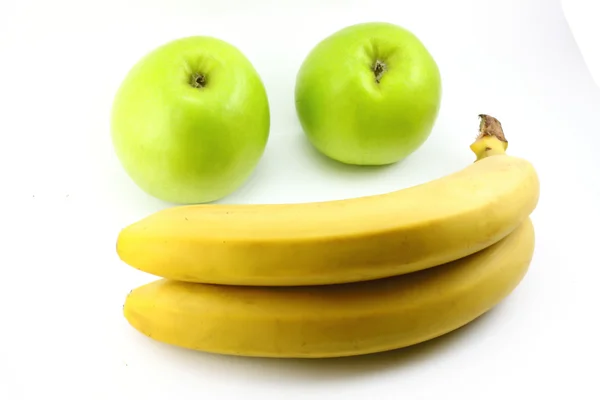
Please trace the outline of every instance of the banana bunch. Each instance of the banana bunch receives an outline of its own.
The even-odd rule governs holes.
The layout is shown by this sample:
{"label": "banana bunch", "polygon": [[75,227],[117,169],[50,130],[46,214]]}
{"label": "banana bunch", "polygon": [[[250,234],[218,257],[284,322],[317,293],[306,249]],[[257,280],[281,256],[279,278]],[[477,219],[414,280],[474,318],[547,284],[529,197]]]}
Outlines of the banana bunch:
{"label": "banana bunch", "polygon": [[121,230],[117,242],[117,253],[125,263],[163,279],[135,289],[127,297],[123,311],[130,324],[140,332],[159,341],[196,350],[226,354],[267,357],[332,357],[357,355],[394,349],[422,342],[461,327],[495,306],[516,287],[527,271],[534,252],[534,229],[529,217],[539,201],[539,180],[535,169],[527,160],[506,155],[507,143],[499,120],[482,114],[479,135],[471,147],[477,160],[462,170],[431,182],[390,193],[346,200],[300,204],[256,205],[203,205],[181,206],[162,210]]}

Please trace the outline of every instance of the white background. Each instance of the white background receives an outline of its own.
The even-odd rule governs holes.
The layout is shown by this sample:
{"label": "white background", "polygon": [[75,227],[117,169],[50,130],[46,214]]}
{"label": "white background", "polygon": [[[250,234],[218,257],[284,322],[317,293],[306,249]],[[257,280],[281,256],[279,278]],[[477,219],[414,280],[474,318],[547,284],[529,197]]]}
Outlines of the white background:
{"label": "white background", "polygon": [[[0,400],[60,398],[65,399],[243,399],[366,398],[387,399],[493,399],[558,398],[583,400],[600,398],[599,249],[600,161],[600,89],[595,86],[566,22],[559,0],[484,1],[210,0],[1,1],[0,6],[0,189],[3,193],[0,214]],[[530,272],[515,292],[498,307],[469,326],[444,337],[412,348],[369,356],[330,360],[262,360],[211,355],[182,350],[151,341],[129,327],[120,310],[128,290],[154,279],[119,262],[114,248],[119,229],[167,205],[144,194],[126,177],[112,150],[109,132],[109,113],[113,96],[125,73],[145,53],[168,40],[195,34],[215,36],[235,44],[249,57],[265,81],[271,105],[271,136],[264,158],[247,184],[222,203],[297,202],[345,198],[400,189],[456,171],[474,161],[468,147],[477,132],[477,113],[488,113],[502,120],[511,154],[531,159],[540,174],[542,190],[539,206],[533,216],[538,242]],[[429,141],[404,162],[387,168],[346,168],[317,154],[303,137],[294,112],[293,88],[296,71],[310,48],[326,36],[348,24],[381,19],[408,27],[424,41],[442,68],[444,91],[442,109]]]}
{"label": "white background", "polygon": [[600,37],[600,24],[598,24],[598,18],[600,14],[600,4],[595,0],[561,0],[562,7],[574,37],[582,53],[583,58],[591,72],[596,84],[600,86],[600,46],[597,45],[597,38]]}

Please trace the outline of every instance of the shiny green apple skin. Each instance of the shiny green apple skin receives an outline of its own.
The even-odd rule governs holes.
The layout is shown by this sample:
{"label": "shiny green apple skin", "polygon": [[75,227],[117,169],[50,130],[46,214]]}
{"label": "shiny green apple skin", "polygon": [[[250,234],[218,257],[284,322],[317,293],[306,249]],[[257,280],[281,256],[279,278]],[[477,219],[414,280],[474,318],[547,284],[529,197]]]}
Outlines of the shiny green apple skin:
{"label": "shiny green apple skin", "polygon": [[115,151],[126,172],[139,187],[156,198],[172,203],[187,204],[212,202],[231,194],[245,182],[255,168],[263,154],[269,137],[270,115],[267,94],[261,78],[249,60],[234,46],[217,38],[197,36],[178,39],[160,46],[141,59],[128,73],[117,92],[113,103],[111,121],[112,140]]}
{"label": "shiny green apple skin", "polygon": [[[301,126],[312,144],[322,153],[331,158],[344,163],[360,165],[382,165],[395,163],[405,158],[421,146],[428,138],[436,121],[440,106],[442,93],[441,75],[437,63],[421,41],[409,31],[396,25],[380,22],[368,22],[347,27],[322,40],[307,56],[297,74],[295,92],[296,110]],[[379,71],[384,68],[377,83],[375,67],[378,60],[380,64]]]}

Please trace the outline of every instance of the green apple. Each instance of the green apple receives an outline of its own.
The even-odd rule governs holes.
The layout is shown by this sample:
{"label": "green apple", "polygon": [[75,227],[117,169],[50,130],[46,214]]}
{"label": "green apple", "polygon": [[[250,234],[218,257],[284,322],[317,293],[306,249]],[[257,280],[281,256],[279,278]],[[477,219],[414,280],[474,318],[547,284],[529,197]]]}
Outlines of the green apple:
{"label": "green apple", "polygon": [[441,76],[437,65],[431,54],[417,37],[406,29],[389,23],[371,22],[346,27],[321,41],[308,55],[301,66],[297,75],[295,91],[296,109],[301,126],[312,144],[322,153],[331,158],[347,164],[366,165],[378,165],[391,164],[406,158],[425,142],[430,134],[438,114],[441,100]]}
{"label": "green apple", "polygon": [[264,152],[269,135],[270,117],[267,95],[262,80],[249,60],[233,45],[213,37],[196,36],[178,39],[160,46],[141,59],[128,73],[117,92],[113,104],[111,120],[112,139],[115,151],[126,172],[139,187],[154,197],[173,203],[203,203],[217,200],[235,191],[251,174]]}

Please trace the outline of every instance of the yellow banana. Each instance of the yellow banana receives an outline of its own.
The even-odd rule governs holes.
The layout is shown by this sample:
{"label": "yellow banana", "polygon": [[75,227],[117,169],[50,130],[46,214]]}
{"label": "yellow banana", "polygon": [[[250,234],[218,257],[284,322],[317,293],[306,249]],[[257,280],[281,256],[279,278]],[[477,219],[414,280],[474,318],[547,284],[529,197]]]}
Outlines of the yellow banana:
{"label": "yellow banana", "polygon": [[137,288],[128,295],[124,307],[124,315],[132,326],[142,333],[158,341],[202,351],[245,356],[318,358],[357,355],[395,349],[431,339],[463,326],[487,311],[508,295],[519,283],[528,269],[534,251],[534,231],[530,219],[526,220],[503,240],[475,254],[438,267],[399,276],[366,282],[324,286],[278,287],[229,286],[161,280]]}
{"label": "yellow banana", "polygon": [[499,122],[492,117],[483,116],[478,139],[470,146],[477,156],[477,161],[460,171],[428,183],[386,194],[336,201],[295,204],[253,205],[197,205],[168,208],[147,217],[120,231],[116,250],[124,262],[145,272],[175,280],[236,285],[283,286],[330,284],[368,280],[408,273],[442,264],[474,253],[504,238],[532,213],[538,202],[539,182],[535,169],[527,160],[505,155],[507,144]]}

